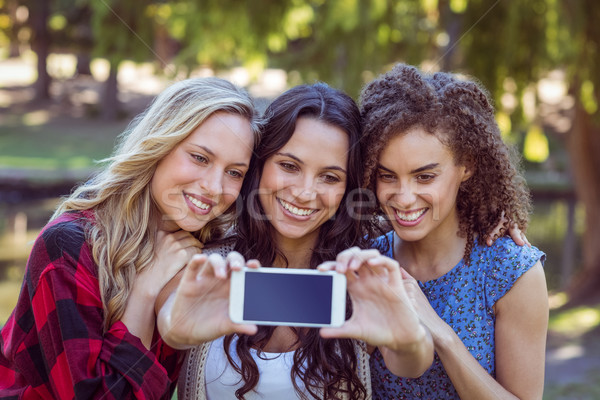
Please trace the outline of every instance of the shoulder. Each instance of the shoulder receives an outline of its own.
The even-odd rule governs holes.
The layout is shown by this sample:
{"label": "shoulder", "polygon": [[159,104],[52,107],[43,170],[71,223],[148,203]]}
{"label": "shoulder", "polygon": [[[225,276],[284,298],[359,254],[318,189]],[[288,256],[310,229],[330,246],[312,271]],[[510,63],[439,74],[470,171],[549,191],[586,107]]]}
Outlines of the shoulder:
{"label": "shoulder", "polygon": [[[49,223],[42,231],[36,243],[42,240],[49,257],[52,260],[62,257],[64,252],[71,253],[70,256],[76,256],[84,243],[86,242],[85,233],[85,226],[87,219],[83,214],[76,212],[67,212]],[[75,251],[77,254],[73,254]]]}
{"label": "shoulder", "polygon": [[370,247],[379,250],[381,254],[389,257],[393,257],[393,242],[394,232],[393,230],[389,232],[376,238],[370,243]]}
{"label": "shoulder", "polygon": [[512,239],[505,237],[497,239],[490,248],[484,244],[477,244],[474,249],[471,258],[472,265],[485,275],[485,290],[489,301],[493,304],[507,293],[523,275],[538,264],[543,275],[542,266],[545,260],[545,255],[542,251],[535,247],[523,246],[518,246]]}
{"label": "shoulder", "polygon": [[535,246],[519,246],[510,237],[502,237],[498,239],[489,247],[484,244],[477,244],[474,250],[474,255],[480,260],[487,260],[492,261],[490,265],[496,268],[500,268],[504,270],[507,268],[530,268],[538,261],[544,264],[546,255]]}
{"label": "shoulder", "polygon": [[38,237],[35,242],[30,255],[27,266],[27,270],[28,280],[35,286],[43,272],[50,266],[54,268],[63,269],[69,271],[74,274],[78,265],[83,264],[87,265],[93,261],[87,245],[85,227],[88,221],[88,217],[79,212],[67,212],[47,224]]}
{"label": "shoulder", "polygon": [[217,241],[206,244],[202,251],[205,254],[212,254],[216,253],[226,258],[227,254],[234,250],[234,248],[236,239],[233,235],[232,237],[228,237]]}

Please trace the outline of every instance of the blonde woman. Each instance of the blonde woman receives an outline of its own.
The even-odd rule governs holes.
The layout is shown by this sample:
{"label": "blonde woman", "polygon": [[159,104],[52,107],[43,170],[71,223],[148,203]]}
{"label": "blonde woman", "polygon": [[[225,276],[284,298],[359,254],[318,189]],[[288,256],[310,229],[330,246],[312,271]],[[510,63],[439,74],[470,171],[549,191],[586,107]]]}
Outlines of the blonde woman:
{"label": "blonde woman", "polygon": [[260,132],[252,100],[246,93],[228,82],[217,78],[200,78],[178,82],[161,93],[144,113],[137,117],[124,134],[113,156],[109,158],[105,169],[63,201],[36,241],[29,259],[22,289],[17,305],[2,331],[0,345],[0,397],[29,398],[171,398],[181,362],[181,355],[163,343],[155,328],[154,301],[161,289],[202,247],[205,241],[216,238],[230,224],[241,185]]}

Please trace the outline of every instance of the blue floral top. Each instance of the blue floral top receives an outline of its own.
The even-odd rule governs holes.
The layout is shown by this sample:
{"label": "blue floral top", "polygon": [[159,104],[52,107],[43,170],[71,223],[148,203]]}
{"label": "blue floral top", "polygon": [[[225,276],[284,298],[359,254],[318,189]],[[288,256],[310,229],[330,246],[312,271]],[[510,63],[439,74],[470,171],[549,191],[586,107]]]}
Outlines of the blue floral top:
{"label": "blue floral top", "polygon": [[[462,260],[451,270],[439,278],[419,284],[431,305],[441,318],[452,327],[469,351],[490,374],[495,377],[495,317],[493,305],[508,292],[519,277],[536,264],[538,260],[544,262],[545,254],[536,248],[516,245],[510,238],[502,237],[494,242],[493,246],[479,245],[476,239],[471,255],[470,265],[465,265]],[[414,379],[398,377],[386,369],[381,353],[377,349],[370,358],[373,394],[373,399],[460,399],[439,358],[436,353],[432,366],[421,377]],[[393,231],[377,239],[374,245],[385,255],[393,258]]]}

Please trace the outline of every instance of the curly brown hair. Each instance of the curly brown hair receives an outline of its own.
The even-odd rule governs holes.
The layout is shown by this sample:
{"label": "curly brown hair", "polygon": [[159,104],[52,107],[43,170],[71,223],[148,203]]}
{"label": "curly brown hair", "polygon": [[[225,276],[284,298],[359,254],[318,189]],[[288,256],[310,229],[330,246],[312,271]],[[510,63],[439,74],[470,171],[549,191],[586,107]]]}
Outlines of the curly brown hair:
{"label": "curly brown hair", "polygon": [[[485,89],[475,81],[460,79],[457,75],[443,72],[432,74],[423,73],[413,66],[398,63],[392,70],[380,76],[365,86],[360,97],[363,137],[361,141],[365,162],[364,186],[374,192],[376,188],[376,176],[380,155],[392,138],[405,133],[415,127],[420,127],[442,141],[452,151],[456,165],[467,165],[473,169],[473,175],[460,186],[456,201],[459,220],[459,236],[468,238],[463,260],[468,263],[476,234],[483,238],[499,223],[503,213],[524,232],[527,228],[529,212],[531,208],[529,191],[522,176],[518,171],[519,159],[516,152],[503,141],[494,116],[494,108]],[[376,221],[381,220],[381,211],[376,204],[370,211],[374,216],[370,234],[379,232]]]}

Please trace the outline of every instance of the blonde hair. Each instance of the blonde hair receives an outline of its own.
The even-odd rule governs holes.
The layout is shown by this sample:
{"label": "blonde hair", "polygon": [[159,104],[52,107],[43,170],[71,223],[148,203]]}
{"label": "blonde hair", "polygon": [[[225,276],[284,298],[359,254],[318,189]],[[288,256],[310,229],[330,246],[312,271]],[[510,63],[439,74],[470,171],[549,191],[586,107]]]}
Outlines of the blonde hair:
{"label": "blonde hair", "polygon": [[[222,111],[243,116],[250,122],[254,138],[254,147],[258,144],[260,133],[260,123],[252,100],[246,92],[227,81],[217,78],[194,78],[175,83],[159,94],[145,112],[136,117],[122,135],[113,155],[103,161],[108,166],[87,182],[78,188],[59,205],[52,218],[56,218],[63,213],[72,210],[94,210],[95,220],[86,226],[86,236],[91,245],[94,260],[98,266],[99,283],[105,314],[105,329],[122,317],[135,276],[151,263],[157,230],[156,222],[161,217],[151,195],[150,183],[158,163],[193,131],[215,112]],[[206,242],[222,233],[231,223],[235,215],[235,204],[221,216],[216,218],[194,234],[199,240]]]}

